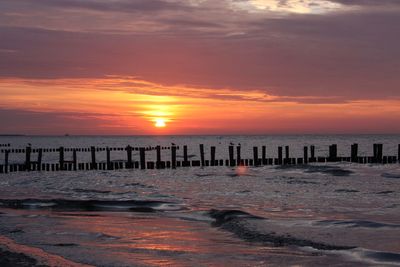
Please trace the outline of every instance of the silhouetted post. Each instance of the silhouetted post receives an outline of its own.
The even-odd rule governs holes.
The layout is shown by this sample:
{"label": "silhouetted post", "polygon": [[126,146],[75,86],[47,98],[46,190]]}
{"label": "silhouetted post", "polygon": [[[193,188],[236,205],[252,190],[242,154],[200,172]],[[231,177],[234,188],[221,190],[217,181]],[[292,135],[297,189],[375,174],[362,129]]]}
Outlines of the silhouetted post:
{"label": "silhouetted post", "polygon": [[76,171],[77,169],[77,153],[76,149],[73,149],[73,170]]}
{"label": "silhouetted post", "polygon": [[266,146],[262,146],[262,165],[266,165],[267,161],[266,163],[267,160],[266,159]]}
{"label": "silhouetted post", "polygon": [[127,154],[127,168],[133,168],[132,155],[132,148],[129,144],[126,148]]}
{"label": "silhouetted post", "polygon": [[379,163],[382,163],[383,161],[383,144],[379,144],[378,147],[378,153]]}
{"label": "silhouetted post", "polygon": [[8,173],[9,157],[9,152],[11,152],[7,149],[6,151],[5,149],[5,165],[4,163],[5,171],[3,172]]}
{"label": "silhouetted post", "polygon": [[204,145],[202,144],[198,145],[200,146],[200,150],[201,166],[203,167],[205,166],[204,151]]}
{"label": "silhouetted post", "polygon": [[140,168],[142,169],[146,169],[145,151],[145,148],[144,147],[140,147],[139,151],[140,153]]}
{"label": "silhouetted post", "polygon": [[329,147],[329,160],[332,161],[336,161],[337,157],[337,146],[338,145],[334,144],[330,146]]}
{"label": "silhouetted post", "polygon": [[285,164],[289,164],[290,163],[290,159],[289,146],[285,146]]}
{"label": "silhouetted post", "polygon": [[215,166],[215,158],[216,148],[217,147],[213,146],[211,148],[211,166]]}
{"label": "silhouetted post", "polygon": [[278,165],[282,165],[283,161],[282,158],[283,160],[283,149],[280,145],[278,148]]}
{"label": "silhouetted post", "polygon": [[378,154],[377,156],[378,152],[378,147],[377,149],[378,145],[377,144],[373,144],[373,161],[375,164],[378,160]]}
{"label": "silhouetted post", "polygon": [[231,167],[235,166],[234,157],[234,146],[230,145],[229,148],[229,163]]}
{"label": "silhouetted post", "polygon": [[253,147],[253,152],[254,166],[258,166],[259,165],[258,162],[259,164],[258,153],[258,147]]}
{"label": "silhouetted post", "polygon": [[41,171],[42,169],[42,156],[43,150],[41,147],[38,151],[38,156],[37,161],[38,167],[38,171]]}
{"label": "silhouetted post", "polygon": [[311,154],[311,158],[314,162],[315,158],[315,146],[313,145],[311,145],[310,150]]}
{"label": "silhouetted post", "polygon": [[108,146],[106,149],[106,158],[107,166],[107,170],[111,170],[112,166],[111,165],[110,153],[110,149]]}
{"label": "silhouetted post", "polygon": [[91,170],[96,169],[96,162],[95,147],[93,146],[91,146],[91,169],[93,169]]}
{"label": "silhouetted post", "polygon": [[188,166],[188,152],[187,145],[184,145],[183,148],[183,152],[184,166]]}
{"label": "silhouetted post", "polygon": [[398,144],[398,155],[397,159],[400,164],[400,144]]}
{"label": "silhouetted post", "polygon": [[156,148],[156,167],[157,169],[161,168],[161,146],[157,145]]}
{"label": "silhouetted post", "polygon": [[237,156],[237,165],[240,166],[241,164],[241,146],[237,146],[236,148]]}
{"label": "silhouetted post", "polygon": [[351,145],[351,162],[358,162],[358,144],[355,143]]}
{"label": "silhouetted post", "polygon": [[64,168],[64,147],[60,147],[59,150],[59,164],[62,171]]}
{"label": "silhouetted post", "polygon": [[31,147],[26,147],[25,151],[26,153],[25,168],[26,171],[30,171],[31,167]]}
{"label": "silhouetted post", "polygon": [[304,163],[307,164],[308,164],[308,147],[306,146],[304,146]]}
{"label": "silhouetted post", "polygon": [[176,167],[176,147],[174,144],[171,148],[171,164],[173,169],[177,168]]}

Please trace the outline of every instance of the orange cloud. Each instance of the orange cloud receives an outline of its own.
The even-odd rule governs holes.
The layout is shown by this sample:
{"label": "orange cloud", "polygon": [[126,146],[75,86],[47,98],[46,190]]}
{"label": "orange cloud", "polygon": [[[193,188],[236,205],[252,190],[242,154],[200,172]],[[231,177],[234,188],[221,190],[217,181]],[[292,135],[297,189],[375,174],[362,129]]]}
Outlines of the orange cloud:
{"label": "orange cloud", "polygon": [[[0,80],[0,108],[4,110],[18,110],[27,112],[38,112],[42,114],[62,114],[62,118],[69,121],[69,130],[80,134],[80,123],[74,128],[74,123],[81,120],[98,122],[93,126],[93,133],[122,134],[185,134],[248,133],[252,134],[269,133],[346,132],[391,132],[400,131],[399,120],[397,115],[400,110],[400,100],[380,100],[334,101],[334,97],[324,99],[319,97],[292,97],[269,95],[262,91],[225,89],[199,88],[181,85],[167,86],[131,77],[110,76],[100,79],[13,79],[9,78]],[[154,127],[155,122],[163,120],[168,127]],[[65,129],[58,125],[60,133],[64,133]],[[24,131],[23,122],[19,130]]]}

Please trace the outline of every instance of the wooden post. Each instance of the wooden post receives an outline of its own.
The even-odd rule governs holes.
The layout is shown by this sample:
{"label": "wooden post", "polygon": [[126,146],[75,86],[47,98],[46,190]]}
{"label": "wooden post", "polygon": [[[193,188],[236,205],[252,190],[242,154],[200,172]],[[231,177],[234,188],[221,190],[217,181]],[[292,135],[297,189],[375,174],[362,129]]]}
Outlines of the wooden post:
{"label": "wooden post", "polygon": [[234,146],[230,145],[229,148],[229,163],[231,167],[235,166],[234,157]]}
{"label": "wooden post", "polygon": [[310,148],[311,156],[312,161],[315,161],[315,146],[313,145],[312,144]]}
{"label": "wooden post", "polygon": [[142,169],[146,169],[145,151],[145,148],[144,147],[140,147],[139,152],[140,150],[140,168]]}
{"label": "wooden post", "polygon": [[303,156],[304,160],[304,164],[308,164],[308,147],[306,146],[304,146],[304,158]]}
{"label": "wooden post", "polygon": [[400,144],[398,144],[398,155],[397,159],[400,164]]}
{"label": "wooden post", "polygon": [[187,145],[184,145],[183,148],[183,160],[185,163],[185,165],[188,161],[188,154]]}
{"label": "wooden post", "polygon": [[358,145],[359,144],[355,143],[351,145],[351,162],[358,162]]}
{"label": "wooden post", "polygon": [[204,151],[204,145],[202,144],[198,145],[200,146],[200,150],[201,166],[203,167],[205,166]]}
{"label": "wooden post", "polygon": [[38,167],[38,171],[41,171],[42,169],[42,156],[43,150],[41,147],[38,151],[38,156],[37,161]]}
{"label": "wooden post", "polygon": [[96,151],[94,146],[91,146],[91,167],[92,171],[94,168],[95,170],[97,166],[96,161],[96,157],[95,153]]}
{"label": "wooden post", "polygon": [[331,144],[333,145],[329,146],[329,161],[336,161],[337,157],[337,145],[335,144]]}
{"label": "wooden post", "polygon": [[132,157],[132,148],[129,144],[126,148],[127,154],[127,168],[133,168]]}
{"label": "wooden post", "polygon": [[262,146],[262,165],[266,165],[267,164],[266,159],[266,146]]}
{"label": "wooden post", "polygon": [[10,150],[8,149],[6,150],[5,151],[5,161],[4,168],[5,168],[4,172],[7,173],[8,173],[8,171],[9,167],[8,169],[9,161],[9,154]]}
{"label": "wooden post", "polygon": [[26,171],[30,171],[31,169],[31,147],[26,147],[25,151],[26,153],[25,168]]}
{"label": "wooden post", "polygon": [[73,149],[73,170],[76,171],[77,169],[77,153],[76,149]]}
{"label": "wooden post", "polygon": [[378,155],[379,163],[382,163],[383,161],[383,144],[379,144],[378,147]]}
{"label": "wooden post", "polygon": [[289,146],[285,146],[285,164],[290,164],[290,159]]}
{"label": "wooden post", "polygon": [[253,147],[253,152],[254,166],[258,166],[259,165],[258,162],[259,164],[258,151],[258,147]]}
{"label": "wooden post", "polygon": [[241,164],[241,146],[237,146],[236,148],[237,156],[237,165],[240,166]]}
{"label": "wooden post", "polygon": [[282,165],[283,161],[282,158],[283,160],[283,149],[280,145],[278,148],[278,165]]}
{"label": "wooden post", "polygon": [[60,147],[59,150],[59,163],[61,167],[62,170],[64,166],[64,147]]}
{"label": "wooden post", "polygon": [[211,146],[211,166],[215,166],[215,158],[216,148],[215,146]]}
{"label": "wooden post", "polygon": [[108,147],[106,147],[106,158],[107,166],[107,170],[111,170],[112,169],[110,155],[110,148]]}
{"label": "wooden post", "polygon": [[161,146],[157,145],[156,148],[156,168],[159,169],[161,168]]}
{"label": "wooden post", "polygon": [[173,166],[171,166],[174,170],[176,167],[176,147],[174,144],[171,148],[171,165]]}

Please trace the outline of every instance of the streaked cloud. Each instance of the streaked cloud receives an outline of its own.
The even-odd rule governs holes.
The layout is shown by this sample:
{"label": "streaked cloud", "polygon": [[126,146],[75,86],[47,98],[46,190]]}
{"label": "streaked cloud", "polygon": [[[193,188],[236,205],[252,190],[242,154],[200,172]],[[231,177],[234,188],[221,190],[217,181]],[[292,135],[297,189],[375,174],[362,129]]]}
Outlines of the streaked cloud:
{"label": "streaked cloud", "polygon": [[[327,132],[335,130],[332,124],[341,121],[341,127],[333,132],[355,132],[359,131],[374,132],[376,123],[384,126],[377,132],[391,132],[399,130],[393,123],[399,119],[397,115],[400,110],[400,100],[343,100],[332,97],[321,98],[309,97],[293,97],[270,95],[260,91],[202,88],[195,88],[184,86],[167,86],[131,77],[113,76],[99,79],[0,79],[0,90],[2,97],[0,104],[0,116],[7,117],[7,121],[14,121],[1,131],[8,132],[15,128],[19,133],[48,131],[51,127],[39,128],[46,123],[56,126],[50,132],[56,134],[70,133],[75,134],[83,133],[90,134],[96,133],[109,134],[154,134],[235,133],[244,133],[249,130],[254,133],[272,133],[287,132],[294,133]],[[154,129],[154,123],[161,119],[167,123],[167,127],[163,129]],[[44,121],[38,123],[40,117]]]}

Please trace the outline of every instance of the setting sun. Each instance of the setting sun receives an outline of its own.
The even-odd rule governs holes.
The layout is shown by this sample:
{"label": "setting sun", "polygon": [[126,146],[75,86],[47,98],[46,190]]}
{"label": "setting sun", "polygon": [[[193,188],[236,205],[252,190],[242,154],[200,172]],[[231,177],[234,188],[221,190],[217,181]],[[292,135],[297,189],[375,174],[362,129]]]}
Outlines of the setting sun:
{"label": "setting sun", "polygon": [[156,119],[155,122],[155,127],[160,128],[166,127],[166,124],[164,119]]}

